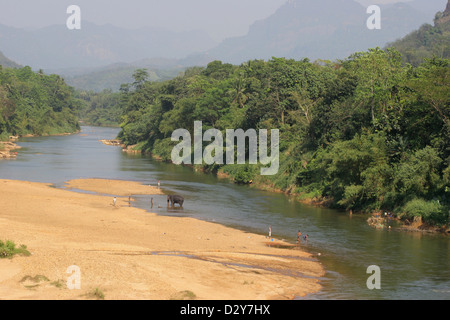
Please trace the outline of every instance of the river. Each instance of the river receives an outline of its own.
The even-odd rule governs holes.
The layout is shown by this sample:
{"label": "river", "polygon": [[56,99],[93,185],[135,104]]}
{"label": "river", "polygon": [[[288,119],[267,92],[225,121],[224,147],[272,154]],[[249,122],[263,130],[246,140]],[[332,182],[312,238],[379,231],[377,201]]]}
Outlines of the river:
{"label": "river", "polygon": [[[64,182],[72,179],[95,178],[129,180],[154,185],[160,180],[162,188],[168,193],[182,194],[186,198],[183,210],[167,210],[165,196],[153,196],[155,205],[151,211],[164,215],[193,217],[260,234],[268,234],[268,228],[272,225],[272,236],[295,243],[298,230],[309,235],[309,240],[301,244],[305,250],[313,254],[322,264],[326,270],[325,276],[320,279],[323,291],[306,297],[305,299],[400,300],[449,300],[450,294],[449,242],[447,236],[440,234],[427,234],[396,231],[394,223],[391,230],[377,230],[366,225],[367,216],[354,215],[350,217],[347,213],[334,210],[306,206],[283,194],[262,191],[246,186],[239,186],[209,174],[196,173],[190,168],[159,162],[148,156],[125,154],[119,147],[105,146],[98,140],[115,138],[119,130],[115,128],[83,127],[81,133],[75,135],[32,138],[21,138],[18,143],[22,148],[16,160],[0,161],[0,179],[6,179],[53,183],[57,188],[64,188]],[[368,266],[379,266],[381,289],[368,290],[367,281],[371,274],[367,273]],[[150,211],[150,196],[136,196],[136,201],[133,205]]]}

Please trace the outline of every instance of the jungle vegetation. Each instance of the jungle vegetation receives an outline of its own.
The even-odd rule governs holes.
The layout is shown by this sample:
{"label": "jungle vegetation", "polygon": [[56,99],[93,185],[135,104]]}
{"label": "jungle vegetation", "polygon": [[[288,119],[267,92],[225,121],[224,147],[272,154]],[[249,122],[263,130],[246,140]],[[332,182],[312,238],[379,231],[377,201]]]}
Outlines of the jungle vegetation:
{"label": "jungle vegetation", "polygon": [[3,68],[0,64],[0,139],[7,140],[10,136],[39,135],[47,135],[67,133],[72,133],[79,130],[78,113],[83,104],[81,100],[74,97],[74,89],[65,84],[64,79],[57,75],[46,75],[42,71],[34,72],[30,67],[16,68]]}
{"label": "jungle vegetation", "polygon": [[204,68],[195,66],[172,80],[161,82],[148,82],[146,69],[135,70],[133,83],[122,85],[119,99],[122,130],[119,137],[126,144],[153,154],[166,161],[170,161],[172,148],[178,143],[171,141],[172,132],[178,128],[189,129],[192,135],[194,121],[202,121],[204,130],[211,128],[222,130],[231,129],[280,129],[280,169],[277,175],[260,177],[258,165],[197,165],[198,169],[210,172],[226,172],[238,183],[258,183],[306,198],[326,199],[334,207],[349,210],[368,212],[387,209],[406,219],[421,216],[425,222],[434,225],[447,225],[450,206],[450,60],[439,58],[426,59],[418,66],[402,63],[402,55],[394,49],[377,48],[354,54],[342,61],[316,61],[273,58],[269,61],[257,60],[249,61],[238,66],[215,61]]}

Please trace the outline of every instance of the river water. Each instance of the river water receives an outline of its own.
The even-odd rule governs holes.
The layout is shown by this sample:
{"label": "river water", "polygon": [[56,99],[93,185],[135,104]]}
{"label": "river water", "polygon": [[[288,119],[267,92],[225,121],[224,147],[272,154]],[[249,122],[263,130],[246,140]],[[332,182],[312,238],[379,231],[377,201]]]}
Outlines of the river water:
{"label": "river water", "polygon": [[[105,146],[98,140],[115,138],[120,130],[113,128],[82,127],[82,132],[77,135],[20,139],[18,144],[22,147],[16,160],[0,161],[0,179],[9,179],[53,183],[56,187],[64,188],[64,182],[72,179],[89,178],[118,179],[135,181],[156,186],[159,179],[164,192],[182,194],[186,198],[183,210],[167,210],[165,196],[153,196],[155,205],[151,211],[163,215],[192,217],[225,225],[260,234],[267,234],[270,225],[274,237],[295,243],[298,230],[309,235],[309,240],[301,244],[305,250],[313,254],[322,264],[326,270],[325,276],[320,279],[323,288],[321,292],[306,297],[306,299],[423,300],[449,300],[450,294],[449,242],[447,235],[427,234],[396,231],[394,223],[391,230],[377,230],[366,225],[367,216],[354,215],[350,217],[347,213],[334,210],[306,206],[285,195],[257,190],[246,186],[239,186],[209,174],[196,173],[190,168],[160,162],[143,155],[130,155],[122,152],[120,147]],[[372,274],[367,273],[368,266],[379,266],[381,289],[368,290],[367,281]],[[136,201],[133,205],[150,211],[150,196],[136,196]]]}

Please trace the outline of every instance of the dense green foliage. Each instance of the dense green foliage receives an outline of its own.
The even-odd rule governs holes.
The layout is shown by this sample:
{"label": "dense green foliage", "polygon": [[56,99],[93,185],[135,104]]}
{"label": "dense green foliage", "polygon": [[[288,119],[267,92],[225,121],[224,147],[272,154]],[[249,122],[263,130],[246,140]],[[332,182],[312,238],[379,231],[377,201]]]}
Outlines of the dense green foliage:
{"label": "dense green foliage", "polygon": [[397,51],[389,49],[384,51],[377,48],[354,54],[344,61],[334,63],[322,61],[312,63],[306,59],[301,61],[274,58],[269,61],[254,60],[237,66],[214,61],[205,68],[190,68],[184,75],[163,83],[147,82],[145,73],[135,73],[135,83],[123,86],[120,101],[123,112],[120,137],[127,145],[137,144],[140,149],[151,152],[165,160],[170,161],[172,148],[178,143],[170,141],[172,132],[179,128],[188,129],[193,136],[193,121],[203,121],[203,131],[212,128],[221,129],[280,129],[280,170],[276,176],[260,177],[254,165],[202,166],[204,170],[212,172],[225,171],[242,184],[252,181],[293,193],[330,200],[335,207],[362,211],[385,210],[394,211],[407,217],[422,215],[430,224],[447,224],[450,205],[450,85],[450,61],[436,58],[427,61],[416,67],[402,65],[401,56]]}
{"label": "dense green foliage", "polygon": [[21,136],[29,134],[38,135],[69,133],[76,132],[79,128],[77,116],[78,111],[82,102],[74,98],[74,93],[73,89],[66,85],[63,79],[57,75],[46,75],[41,72],[36,73],[32,71],[30,67],[26,67],[19,69],[3,69],[0,65],[0,138],[4,139],[11,135]]}
{"label": "dense green foliage", "polygon": [[105,90],[98,93],[91,91],[77,91],[75,96],[83,101],[83,107],[80,111],[80,118],[86,125],[103,126],[118,126],[119,124],[121,114],[120,107],[120,94],[112,92],[111,90]]}
{"label": "dense green foliage", "polygon": [[439,12],[435,18],[434,26],[429,24],[425,24],[417,30],[411,33],[405,37],[388,45],[388,47],[397,49],[402,55],[404,62],[417,66],[422,63],[423,59],[435,57],[444,58],[450,58],[450,12]]}

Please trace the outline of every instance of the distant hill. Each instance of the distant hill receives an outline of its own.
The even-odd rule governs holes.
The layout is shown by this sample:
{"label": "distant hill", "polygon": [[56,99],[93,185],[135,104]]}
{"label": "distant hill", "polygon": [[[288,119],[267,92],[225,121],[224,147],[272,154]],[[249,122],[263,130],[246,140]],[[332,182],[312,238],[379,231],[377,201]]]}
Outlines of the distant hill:
{"label": "distant hill", "polygon": [[387,44],[402,38],[425,23],[432,23],[435,13],[445,7],[446,0],[417,0],[387,5],[380,5],[382,12],[382,30],[370,30],[365,26],[369,15],[366,11],[367,6],[353,0],[289,0],[272,15],[251,25],[246,36],[228,38],[218,45],[205,32],[197,31],[175,32],[150,27],[130,30],[109,25],[100,26],[83,20],[82,30],[68,30],[65,25],[47,27],[35,30],[26,30],[0,25],[0,49],[9,57],[23,65],[30,65],[34,70],[43,69],[46,74],[52,73],[64,76],[69,84],[77,88],[99,91],[105,89],[118,90],[120,84],[131,82],[133,71],[138,68],[148,68],[151,80],[164,80],[172,78],[185,68],[191,66],[206,66],[210,61],[217,60],[236,64],[255,59],[270,59],[275,56],[298,59],[326,59],[333,60],[346,58],[353,53],[375,47],[383,47]]}
{"label": "distant hill", "polygon": [[403,38],[394,42],[388,44],[387,47],[392,47],[397,49],[402,54],[404,62],[414,65],[418,65],[423,62],[423,58],[431,58],[434,56],[442,58],[450,58],[450,1],[448,1],[447,6],[443,12],[437,12],[434,25],[426,24],[422,25],[418,30],[412,32]]}
{"label": "distant hill", "polygon": [[[94,71],[85,74],[73,76],[64,76],[66,83],[78,89],[89,91],[99,92],[105,89],[110,89],[113,91],[118,91],[121,84],[133,82],[132,74],[138,68],[125,64],[115,64],[103,68],[99,68]],[[158,75],[153,71],[149,70],[149,80],[155,81],[160,79]]]}
{"label": "distant hill", "polygon": [[110,25],[104,25],[100,26],[87,21],[83,21],[81,30],[68,30],[65,25],[56,25],[34,30],[26,30],[0,25],[0,42],[4,53],[21,64],[30,66],[34,69],[43,69],[47,72],[51,69],[74,68],[94,68],[120,62],[128,63],[139,60],[155,57],[162,57],[180,59],[192,54],[205,51],[217,44],[206,32],[196,31],[174,32],[162,29],[147,27],[133,30],[121,28]]}
{"label": "distant hill", "polygon": [[21,68],[22,66],[13,61],[8,58],[0,51],[0,65],[6,68]]}
{"label": "distant hill", "polygon": [[69,85],[82,90],[98,92],[109,89],[116,93],[120,88],[121,84],[127,83],[131,83],[134,81],[132,76],[135,70],[141,68],[147,69],[149,76],[148,80],[153,81],[162,81],[171,79],[177,76],[184,68],[180,66],[172,65],[168,65],[161,69],[156,69],[154,65],[142,62],[128,64],[122,63],[114,64],[104,67],[92,69],[90,71],[84,70],[85,73],[74,75],[69,75],[71,74],[70,70],[63,71],[55,73],[61,74]]}
{"label": "distant hill", "polygon": [[[398,3],[390,5],[380,5],[382,12],[382,30],[369,30],[366,26],[366,22],[369,16],[366,12],[367,8],[354,0],[290,0],[272,15],[266,19],[254,23],[246,36],[229,38],[216,47],[208,51],[211,56],[223,61],[237,64],[252,59],[269,59],[273,56],[300,59],[307,57],[313,60],[318,59],[328,59],[332,60],[345,58],[354,52],[366,50],[373,47],[382,47],[391,42],[404,36],[424,23],[433,20],[430,11],[422,12],[419,8],[426,5],[430,8],[441,4],[443,0],[416,0],[411,3]],[[438,11],[442,7],[438,7],[434,12]]]}
{"label": "distant hill", "polygon": [[132,75],[135,70],[140,68],[147,69],[150,81],[162,81],[169,80],[177,76],[187,68],[193,66],[206,66],[213,59],[206,53],[204,54],[197,54],[189,56],[183,59],[157,58],[152,58],[144,59],[130,63],[116,63],[104,67],[94,68],[74,68],[52,69],[46,71],[49,73],[58,74],[64,77],[68,84],[78,89],[99,92],[105,89],[109,89],[115,92],[119,90],[121,84],[134,82]]}

